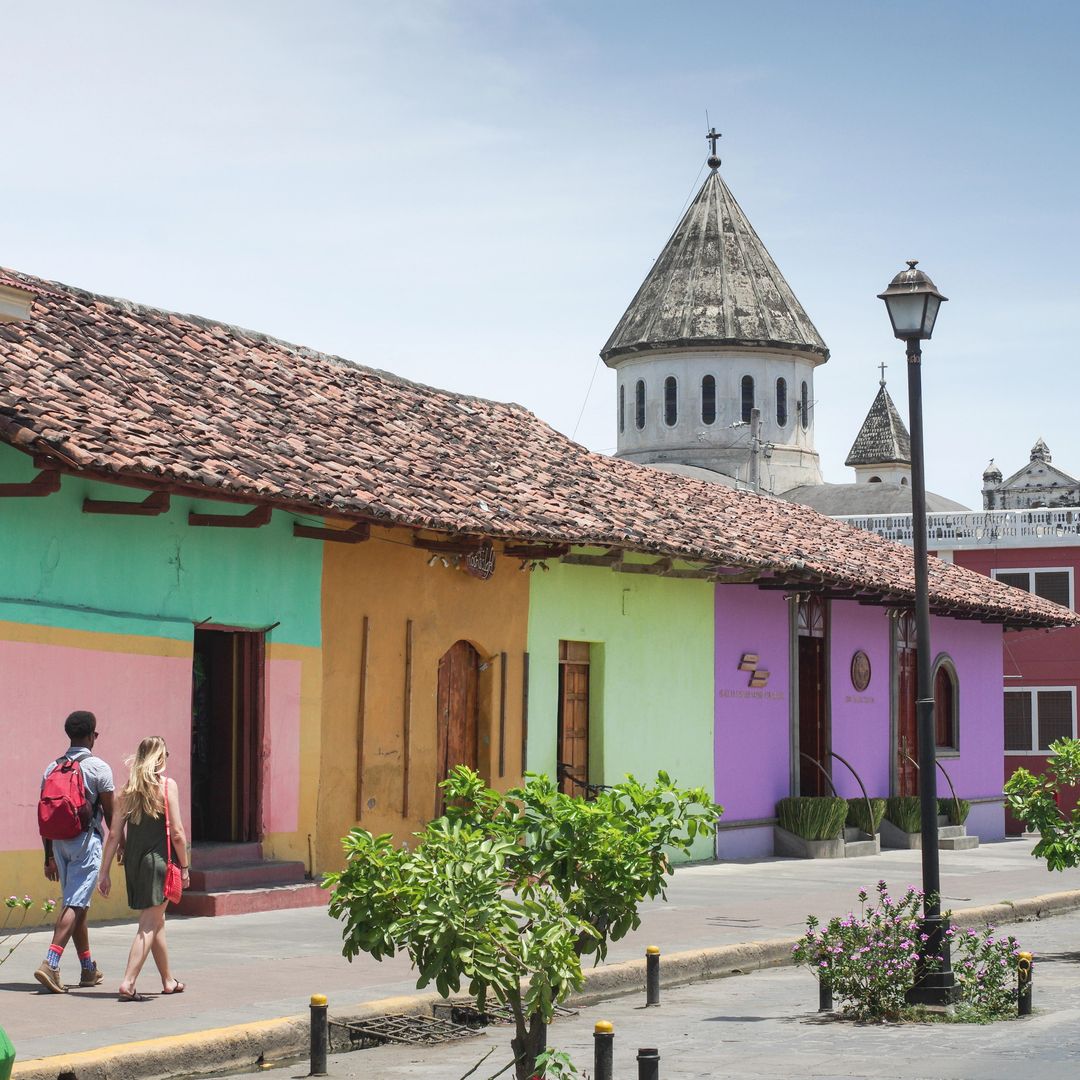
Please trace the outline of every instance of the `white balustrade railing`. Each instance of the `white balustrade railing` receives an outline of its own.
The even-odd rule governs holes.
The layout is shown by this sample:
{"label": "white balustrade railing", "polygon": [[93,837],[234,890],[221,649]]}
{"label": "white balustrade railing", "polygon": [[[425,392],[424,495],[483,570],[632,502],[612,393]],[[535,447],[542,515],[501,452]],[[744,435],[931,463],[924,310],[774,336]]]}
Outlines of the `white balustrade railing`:
{"label": "white balustrade railing", "polygon": [[[935,512],[927,515],[928,541],[932,550],[987,546],[1023,547],[1028,546],[1080,546],[1080,507],[1074,508],[986,511]],[[838,516],[838,520],[893,540],[912,544],[912,516],[908,514]]]}

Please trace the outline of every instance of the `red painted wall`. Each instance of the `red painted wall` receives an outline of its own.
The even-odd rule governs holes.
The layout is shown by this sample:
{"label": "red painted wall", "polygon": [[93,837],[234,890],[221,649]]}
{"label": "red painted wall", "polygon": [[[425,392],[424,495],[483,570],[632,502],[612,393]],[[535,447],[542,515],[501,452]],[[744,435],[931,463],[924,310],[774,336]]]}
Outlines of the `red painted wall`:
{"label": "red painted wall", "polygon": [[[1003,635],[1003,659],[1004,689],[1011,690],[1026,687],[1073,687],[1080,704],[1080,628],[1051,630],[1009,631]],[[992,570],[1054,568],[1073,568],[1074,609],[1080,597],[1080,547],[1046,547],[1030,548],[1010,547],[1006,548],[955,551],[953,557],[956,564],[989,576]],[[1037,774],[1045,769],[1047,755],[1006,753],[1004,758],[1003,781],[1021,766]],[[1062,799],[1062,809],[1069,813],[1080,800],[1080,791],[1074,789]],[[1006,810],[1006,830],[1011,835],[1019,835],[1022,826]]]}

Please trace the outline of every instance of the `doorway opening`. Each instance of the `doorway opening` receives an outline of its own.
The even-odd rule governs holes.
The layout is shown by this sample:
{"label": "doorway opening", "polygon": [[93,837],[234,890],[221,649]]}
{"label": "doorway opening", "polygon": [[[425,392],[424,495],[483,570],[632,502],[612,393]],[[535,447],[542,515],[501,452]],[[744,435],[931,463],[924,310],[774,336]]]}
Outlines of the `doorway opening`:
{"label": "doorway opening", "polygon": [[826,650],[826,602],[817,595],[799,600],[797,611],[798,661],[799,767],[799,794],[804,797],[832,795],[829,779],[831,772],[829,717],[827,703]]}
{"label": "doorway opening", "polygon": [[586,795],[589,781],[589,725],[590,647],[589,642],[559,641],[559,678],[557,744],[557,772],[560,792],[571,795]]}
{"label": "doorway opening", "polygon": [[437,756],[435,784],[434,817],[442,816],[445,806],[444,792],[438,785],[446,779],[452,767],[462,764],[478,772],[479,680],[481,658],[476,649],[467,641],[459,640],[439,659],[437,709]]}
{"label": "doorway opening", "polygon": [[919,756],[916,701],[917,697],[917,647],[915,618],[912,612],[902,612],[896,620],[897,723],[897,794],[901,796],[916,796],[919,792],[917,760]]}
{"label": "doorway opening", "polygon": [[192,839],[207,842],[255,842],[261,840],[261,783],[264,700],[265,641],[263,632],[199,627],[194,634],[191,759],[192,817]]}

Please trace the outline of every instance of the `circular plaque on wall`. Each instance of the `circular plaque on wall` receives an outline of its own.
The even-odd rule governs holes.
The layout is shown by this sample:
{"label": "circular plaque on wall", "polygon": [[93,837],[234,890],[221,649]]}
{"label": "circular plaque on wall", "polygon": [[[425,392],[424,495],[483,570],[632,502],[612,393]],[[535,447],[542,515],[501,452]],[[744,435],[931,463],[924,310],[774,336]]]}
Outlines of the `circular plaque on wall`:
{"label": "circular plaque on wall", "polygon": [[871,678],[871,666],[869,658],[865,651],[860,649],[856,651],[852,657],[850,671],[852,686],[860,693],[866,690]]}

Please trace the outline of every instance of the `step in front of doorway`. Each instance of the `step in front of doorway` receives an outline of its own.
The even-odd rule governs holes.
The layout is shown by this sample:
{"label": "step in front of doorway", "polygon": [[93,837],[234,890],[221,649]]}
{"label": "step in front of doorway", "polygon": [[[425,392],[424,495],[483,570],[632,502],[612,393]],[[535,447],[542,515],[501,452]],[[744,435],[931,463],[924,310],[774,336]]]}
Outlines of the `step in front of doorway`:
{"label": "step in front of doorway", "polygon": [[318,882],[304,882],[265,888],[245,889],[239,888],[212,892],[189,890],[185,892],[179,905],[170,908],[171,913],[188,916],[223,916],[257,912],[323,906],[329,901],[330,892],[322,888]]}

